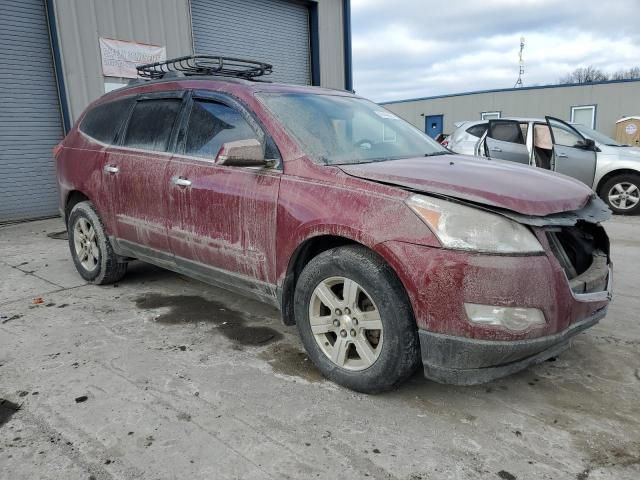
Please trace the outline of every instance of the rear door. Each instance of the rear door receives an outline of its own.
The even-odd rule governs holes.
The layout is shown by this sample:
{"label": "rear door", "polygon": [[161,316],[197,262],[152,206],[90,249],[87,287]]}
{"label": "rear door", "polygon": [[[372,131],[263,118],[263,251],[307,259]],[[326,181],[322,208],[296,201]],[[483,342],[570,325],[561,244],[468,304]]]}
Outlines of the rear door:
{"label": "rear door", "polygon": [[519,121],[511,120],[490,120],[485,142],[486,157],[511,161],[528,165],[530,156],[529,152],[526,146],[526,140]]}
{"label": "rear door", "polygon": [[184,92],[165,92],[158,94],[144,95],[137,98],[118,145],[109,149],[105,163],[104,172],[110,185],[115,233],[122,247],[133,250],[141,259],[148,255],[156,258],[171,257],[167,233],[167,202],[168,188],[167,169],[171,155],[175,147],[175,136],[183,102]]}
{"label": "rear door", "polygon": [[172,158],[166,179],[169,190],[169,240],[177,265],[193,274],[213,283],[225,283],[239,289],[265,293],[275,281],[275,247],[277,203],[281,169],[216,165],[215,160],[220,149],[224,143],[238,140],[257,139],[263,144],[268,159],[279,156],[273,143],[247,109],[226,95],[208,92],[194,92],[193,97],[188,103],[188,115],[185,119],[176,155]]}
{"label": "rear door", "polygon": [[584,136],[577,131],[574,127],[559,119],[549,116],[545,117],[550,129],[553,143],[552,165],[552,169],[557,172],[573,177],[592,187],[595,175],[597,155],[595,149],[587,146],[587,142]]}

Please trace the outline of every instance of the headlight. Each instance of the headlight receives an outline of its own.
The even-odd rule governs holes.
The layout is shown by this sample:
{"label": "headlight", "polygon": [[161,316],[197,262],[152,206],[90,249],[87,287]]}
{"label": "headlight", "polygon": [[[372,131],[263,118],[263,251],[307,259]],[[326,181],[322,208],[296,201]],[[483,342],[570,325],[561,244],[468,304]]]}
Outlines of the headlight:
{"label": "headlight", "polygon": [[407,201],[408,206],[428,225],[437,236],[443,246],[447,248],[506,254],[513,253],[539,253],[544,251],[537,239],[528,228],[507,218],[478,209],[439,199],[420,195],[412,195]]}

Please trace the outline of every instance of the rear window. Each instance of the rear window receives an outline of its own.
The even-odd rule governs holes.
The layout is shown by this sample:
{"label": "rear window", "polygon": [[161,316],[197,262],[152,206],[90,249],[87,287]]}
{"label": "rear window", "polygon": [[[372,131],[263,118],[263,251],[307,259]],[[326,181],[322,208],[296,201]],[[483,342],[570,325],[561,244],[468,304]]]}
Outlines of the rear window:
{"label": "rear window", "polygon": [[488,123],[482,123],[484,124],[480,124],[469,127],[466,131],[469,134],[479,138],[483,136],[486,131],[488,127]]}
{"label": "rear window", "polygon": [[161,151],[166,151],[175,122],[182,105],[182,100],[178,99],[158,99],[156,100],[147,100],[139,101],[135,106],[128,124],[127,131],[123,142],[123,146],[148,150]]}
{"label": "rear window", "polygon": [[134,100],[133,98],[127,98],[98,105],[90,110],[84,117],[79,127],[82,132],[99,141],[106,144],[114,143],[116,135],[125,119]]}

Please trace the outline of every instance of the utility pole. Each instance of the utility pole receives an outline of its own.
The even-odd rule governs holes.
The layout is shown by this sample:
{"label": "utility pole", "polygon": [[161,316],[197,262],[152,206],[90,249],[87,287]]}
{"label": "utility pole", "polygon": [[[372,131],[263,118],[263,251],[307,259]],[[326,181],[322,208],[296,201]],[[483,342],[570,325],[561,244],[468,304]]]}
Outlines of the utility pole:
{"label": "utility pole", "polygon": [[523,52],[525,45],[525,38],[521,37],[520,41],[519,60],[519,74],[516,82],[514,86],[514,88],[519,88],[523,87],[523,84],[522,77],[524,73],[524,67]]}

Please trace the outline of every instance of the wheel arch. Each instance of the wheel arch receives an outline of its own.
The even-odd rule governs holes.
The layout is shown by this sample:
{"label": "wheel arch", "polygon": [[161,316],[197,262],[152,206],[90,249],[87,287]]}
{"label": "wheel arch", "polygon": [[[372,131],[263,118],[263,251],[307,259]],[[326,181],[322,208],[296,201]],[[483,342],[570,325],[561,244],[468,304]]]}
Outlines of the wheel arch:
{"label": "wheel arch", "polygon": [[413,305],[405,284],[402,280],[401,276],[394,266],[385,256],[383,251],[352,238],[333,234],[320,234],[306,239],[295,249],[289,259],[287,269],[278,291],[284,325],[295,325],[295,316],[293,308],[293,298],[298,279],[305,266],[315,257],[325,251],[338,247],[351,245],[364,247],[379,256],[389,267],[404,290],[413,314]]}
{"label": "wheel arch", "polygon": [[83,201],[90,201],[91,199],[86,194],[79,190],[71,190],[67,193],[64,205],[64,220],[66,225],[68,221],[69,215],[74,206],[79,203]]}
{"label": "wheel arch", "polygon": [[640,176],[640,171],[629,168],[622,168],[614,170],[608,172],[599,179],[597,186],[595,190],[598,195],[602,195],[601,190],[606,183],[612,178],[621,175],[633,175]]}
{"label": "wheel arch", "polygon": [[306,239],[294,250],[289,259],[288,266],[279,290],[280,302],[282,314],[282,318],[285,325],[295,325],[295,317],[293,309],[293,296],[298,279],[305,266],[317,255],[327,250],[341,246],[350,245],[356,245],[367,246],[353,239],[343,236],[328,234],[320,234]]}

